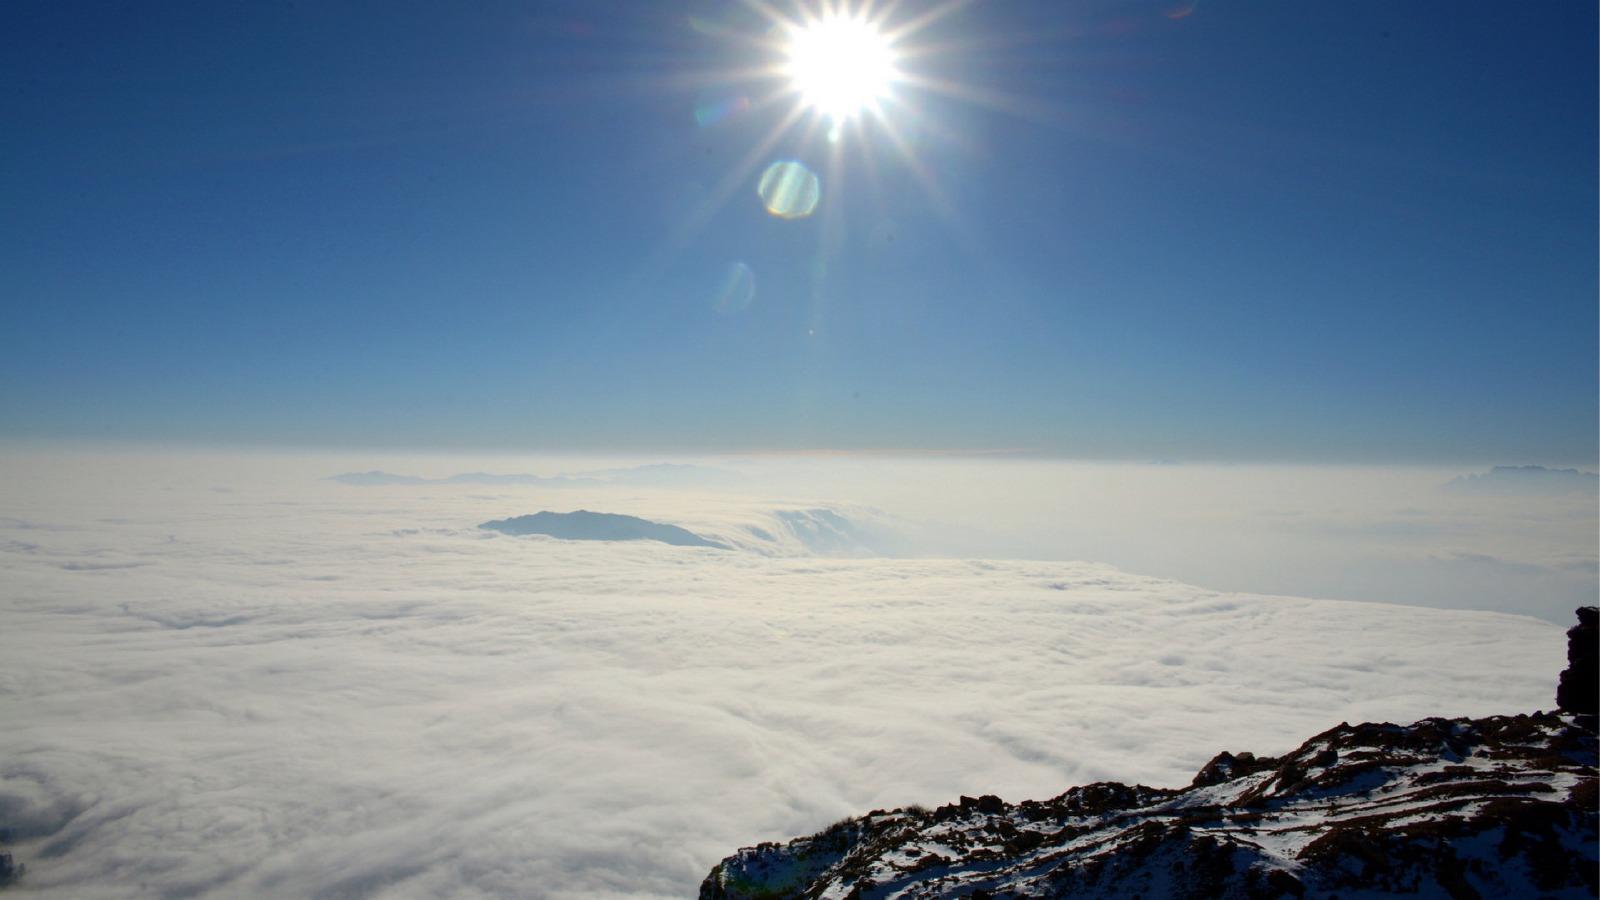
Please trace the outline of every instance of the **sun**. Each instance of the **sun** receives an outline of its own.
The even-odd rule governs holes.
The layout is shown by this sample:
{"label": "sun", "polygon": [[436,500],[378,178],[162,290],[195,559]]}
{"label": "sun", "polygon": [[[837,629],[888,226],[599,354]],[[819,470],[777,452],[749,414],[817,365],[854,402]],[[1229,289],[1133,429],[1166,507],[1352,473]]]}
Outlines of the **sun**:
{"label": "sun", "polygon": [[892,44],[871,21],[847,15],[831,14],[818,19],[788,26],[785,71],[804,104],[836,123],[851,119],[886,98],[898,76]]}

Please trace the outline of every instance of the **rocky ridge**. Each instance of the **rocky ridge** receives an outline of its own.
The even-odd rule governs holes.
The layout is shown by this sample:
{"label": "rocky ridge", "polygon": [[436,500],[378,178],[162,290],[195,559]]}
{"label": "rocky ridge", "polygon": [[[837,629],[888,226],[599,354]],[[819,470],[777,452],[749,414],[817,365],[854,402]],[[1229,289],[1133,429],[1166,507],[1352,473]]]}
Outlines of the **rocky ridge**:
{"label": "rocky ridge", "polygon": [[1561,711],[1469,719],[1426,719],[1410,725],[1340,723],[1280,758],[1221,752],[1181,790],[1099,783],[1077,787],[1049,800],[1007,803],[994,796],[968,797],[936,809],[878,810],[784,844],[768,843],[741,850],[718,864],[700,887],[701,900],[827,898],[1266,897],[1325,897],[1408,893],[1455,898],[1528,896],[1590,898],[1600,893],[1600,826],[1593,678],[1596,649],[1592,608],[1569,634],[1569,669],[1563,676]]}

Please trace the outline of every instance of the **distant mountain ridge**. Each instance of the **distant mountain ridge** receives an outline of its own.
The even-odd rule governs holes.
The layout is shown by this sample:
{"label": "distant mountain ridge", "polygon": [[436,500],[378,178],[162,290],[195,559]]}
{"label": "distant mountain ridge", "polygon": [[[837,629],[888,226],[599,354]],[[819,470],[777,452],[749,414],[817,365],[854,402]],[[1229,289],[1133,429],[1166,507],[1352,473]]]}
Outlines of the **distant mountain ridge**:
{"label": "distant mountain ridge", "polygon": [[540,534],[568,540],[653,540],[680,546],[705,546],[766,556],[812,556],[854,558],[893,555],[895,536],[884,517],[867,508],[849,508],[843,511],[827,507],[791,506],[770,509],[757,505],[702,514],[684,525],[671,525],[637,516],[580,509],[570,513],[550,511],[482,523],[478,528],[510,534]]}
{"label": "distant mountain ridge", "polygon": [[1444,487],[1452,492],[1476,494],[1499,494],[1548,495],[1600,491],[1600,474],[1568,468],[1558,469],[1535,465],[1518,466],[1495,466],[1486,473],[1460,476],[1446,483]]}
{"label": "distant mountain ridge", "polygon": [[468,472],[437,478],[392,473],[380,470],[344,473],[331,476],[327,479],[351,486],[462,484],[493,485],[532,485],[552,487],[616,485],[642,487],[703,487],[736,482],[740,477],[737,473],[717,468],[681,463],[657,463],[637,466],[549,476],[521,473]]}
{"label": "distant mountain ridge", "polygon": [[514,535],[539,534],[566,540],[612,541],[651,540],[677,546],[694,546],[727,549],[724,545],[701,537],[685,529],[672,525],[654,522],[633,516],[579,510],[568,513],[548,511],[482,523],[479,528]]}
{"label": "distant mountain ridge", "polygon": [[1569,631],[1569,676],[1563,673],[1558,712],[1466,719],[1426,719],[1411,725],[1341,723],[1279,758],[1221,752],[1182,790],[1104,783],[1081,786],[1048,800],[1009,804],[994,796],[968,797],[934,810],[912,807],[844,820],[813,836],[745,848],[716,865],[700,887],[700,900],[873,900],[881,898],[1239,897],[1243,898],[1318,897],[1403,893],[1466,898],[1522,896],[1592,898],[1600,891],[1600,865],[1595,692],[1596,610],[1579,610],[1580,625]]}

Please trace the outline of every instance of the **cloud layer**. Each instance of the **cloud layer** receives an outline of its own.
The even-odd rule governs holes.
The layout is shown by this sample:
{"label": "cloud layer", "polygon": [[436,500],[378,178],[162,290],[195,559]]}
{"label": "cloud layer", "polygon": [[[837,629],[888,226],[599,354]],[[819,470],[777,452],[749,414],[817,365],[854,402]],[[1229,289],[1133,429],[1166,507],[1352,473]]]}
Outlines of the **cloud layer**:
{"label": "cloud layer", "polygon": [[[1178,785],[1220,748],[1278,753],[1337,721],[1482,714],[1550,707],[1565,648],[1561,628],[1529,617],[1233,594],[1077,563],[784,556],[638,542],[590,543],[483,533],[476,523],[553,505],[533,486],[507,496],[467,484],[354,488],[305,475],[314,467],[186,466],[179,461],[41,462],[6,488],[0,600],[0,819],[39,896],[88,898],[151,895],[461,897],[687,896],[714,862],[740,845],[810,832],[847,813],[988,791],[1017,800],[1100,778]],[[773,523],[771,498],[613,489],[580,502],[720,536]]]}

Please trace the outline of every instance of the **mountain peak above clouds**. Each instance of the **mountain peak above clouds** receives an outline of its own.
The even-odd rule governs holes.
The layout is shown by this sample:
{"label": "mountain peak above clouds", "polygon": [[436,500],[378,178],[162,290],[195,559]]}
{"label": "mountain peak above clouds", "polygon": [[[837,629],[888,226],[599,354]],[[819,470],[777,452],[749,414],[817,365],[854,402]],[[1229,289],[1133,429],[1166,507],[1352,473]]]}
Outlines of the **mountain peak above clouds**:
{"label": "mountain peak above clouds", "polygon": [[482,523],[479,528],[514,535],[543,535],[565,540],[616,541],[651,540],[677,546],[695,546],[725,549],[724,545],[711,541],[678,526],[654,522],[633,516],[578,510],[566,513],[548,511]]}

